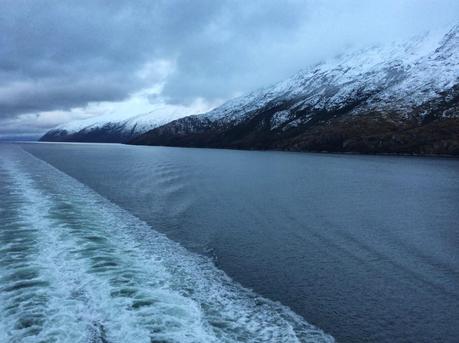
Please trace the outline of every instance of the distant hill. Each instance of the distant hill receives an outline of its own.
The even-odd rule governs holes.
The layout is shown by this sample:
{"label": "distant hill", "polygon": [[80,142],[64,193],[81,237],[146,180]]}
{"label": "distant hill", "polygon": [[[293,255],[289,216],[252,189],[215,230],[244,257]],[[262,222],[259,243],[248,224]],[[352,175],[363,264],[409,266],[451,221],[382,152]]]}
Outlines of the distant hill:
{"label": "distant hill", "polygon": [[50,130],[40,138],[41,141],[66,142],[96,142],[119,143],[127,142],[140,135],[154,128],[167,123],[171,120],[179,118],[184,116],[184,112],[178,109],[172,110],[166,106],[165,108],[159,108],[154,111],[137,115],[128,115],[122,116],[104,115],[77,121],[67,123]]}

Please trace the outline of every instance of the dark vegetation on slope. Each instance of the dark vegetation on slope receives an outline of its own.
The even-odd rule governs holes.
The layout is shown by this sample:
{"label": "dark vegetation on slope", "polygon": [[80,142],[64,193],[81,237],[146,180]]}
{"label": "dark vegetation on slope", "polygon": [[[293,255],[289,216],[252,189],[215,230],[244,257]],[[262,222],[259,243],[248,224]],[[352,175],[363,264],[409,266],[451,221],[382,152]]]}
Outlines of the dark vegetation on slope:
{"label": "dark vegetation on slope", "polygon": [[[355,115],[348,114],[354,105],[337,112],[315,112],[309,121],[296,127],[289,127],[288,123],[278,128],[272,129],[272,118],[275,113],[289,107],[288,103],[269,105],[234,125],[214,122],[194,116],[183,118],[152,130],[132,140],[130,144],[170,146],[270,150],[346,152],[365,153],[435,154],[459,155],[459,97],[456,86],[454,96],[445,96],[442,101],[436,100],[417,109],[408,115],[374,112]],[[295,114],[295,118],[311,115],[310,111],[302,111]],[[425,117],[418,114],[427,110],[429,114]],[[451,113],[447,118],[442,115],[447,110]]]}

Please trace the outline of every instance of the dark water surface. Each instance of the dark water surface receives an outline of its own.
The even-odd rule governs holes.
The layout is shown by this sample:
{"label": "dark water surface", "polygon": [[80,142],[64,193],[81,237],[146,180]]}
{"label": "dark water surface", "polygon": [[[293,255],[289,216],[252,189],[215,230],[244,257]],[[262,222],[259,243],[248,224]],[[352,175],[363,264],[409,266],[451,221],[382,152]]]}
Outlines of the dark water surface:
{"label": "dark water surface", "polygon": [[287,305],[309,322],[318,326],[342,342],[459,342],[459,161],[451,159],[235,151],[93,144],[23,144],[24,149],[83,183],[189,249],[214,257],[216,265],[238,282],[262,295]]}
{"label": "dark water surface", "polygon": [[271,343],[333,343],[333,338],[312,325],[280,303],[276,303],[240,286],[219,269],[209,257],[191,252],[80,182],[14,145],[0,145],[0,343],[202,343]]}

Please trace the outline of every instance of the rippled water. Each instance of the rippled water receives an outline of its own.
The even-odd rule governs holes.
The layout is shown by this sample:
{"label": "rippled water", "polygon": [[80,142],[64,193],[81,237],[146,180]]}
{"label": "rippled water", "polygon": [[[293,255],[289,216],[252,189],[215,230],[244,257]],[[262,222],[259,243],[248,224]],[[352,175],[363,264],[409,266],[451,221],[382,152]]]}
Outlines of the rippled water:
{"label": "rippled water", "polygon": [[0,342],[258,342],[327,342],[333,340],[284,306],[265,299],[241,287],[216,268],[210,259],[188,251],[156,231],[144,222],[104,198],[86,186],[26,152],[18,146],[0,144]]}
{"label": "rippled water", "polygon": [[[190,149],[94,144],[23,144],[22,148],[76,179],[79,187],[96,196],[93,190],[129,213],[128,218],[132,215],[149,224],[142,229],[131,231],[131,225],[122,220],[112,229],[128,236],[127,242],[141,241],[130,238],[139,230],[156,235],[160,232],[198,255],[191,254],[193,261],[212,261],[217,267],[242,285],[271,300],[279,301],[341,342],[457,342],[459,328],[459,160],[448,159],[396,157]],[[71,204],[85,197],[63,189],[69,178],[61,173],[45,182],[36,174],[32,156],[21,155],[21,172],[28,174],[38,188],[53,184],[53,194],[66,193]],[[79,220],[95,223],[102,219],[98,207],[88,206]],[[195,278],[192,274],[184,284],[196,280],[191,289],[198,287],[210,277]],[[265,324],[247,325],[258,333],[264,332]],[[259,315],[259,307],[250,300],[249,308]],[[253,318],[238,311],[232,318]],[[108,238],[112,245],[121,241],[110,234]],[[170,252],[166,261],[181,255]],[[154,255],[154,250],[145,246],[144,251]],[[96,226],[107,229],[106,224]],[[275,342],[283,339],[269,338]]]}

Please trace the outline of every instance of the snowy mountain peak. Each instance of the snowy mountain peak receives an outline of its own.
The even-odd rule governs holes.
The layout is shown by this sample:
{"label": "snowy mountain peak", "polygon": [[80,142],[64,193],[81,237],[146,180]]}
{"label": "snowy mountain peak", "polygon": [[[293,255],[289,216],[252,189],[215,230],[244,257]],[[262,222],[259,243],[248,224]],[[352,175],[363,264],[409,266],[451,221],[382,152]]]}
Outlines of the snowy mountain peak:
{"label": "snowy mountain peak", "polygon": [[429,32],[405,41],[348,52],[338,57],[303,70],[284,81],[229,101],[209,112],[180,119],[152,130],[134,141],[138,144],[152,144],[182,146],[237,147],[270,149],[393,152],[426,152],[459,153],[458,132],[454,131],[459,124],[459,25],[451,28]]}
{"label": "snowy mountain peak", "polygon": [[[389,134],[387,130],[412,129],[440,118],[459,118],[459,24],[451,28],[429,32],[411,39],[349,52],[325,62],[304,69],[286,80],[231,100],[208,112],[182,118],[186,111],[173,111],[168,107],[145,114],[114,119],[109,115],[64,125],[47,133],[42,140],[127,141],[139,136],[136,142],[144,144],[203,146],[283,148],[310,149],[322,146],[316,136],[327,136],[326,149],[350,149],[349,139],[362,132],[374,135]],[[299,142],[292,139],[298,137]]]}
{"label": "snowy mountain peak", "polygon": [[183,117],[189,113],[188,109],[181,106],[164,105],[156,107],[154,110],[144,113],[135,115],[125,114],[107,114],[70,122],[61,125],[49,131],[43,136],[41,140],[52,141],[92,141],[97,142],[101,141],[118,142],[125,142],[137,136],[154,128],[165,124],[173,120]]}
{"label": "snowy mountain peak", "polygon": [[450,87],[457,82],[459,75],[459,26],[455,25],[452,29],[425,33],[413,38],[406,42],[397,42],[383,46],[378,46],[356,51],[349,52],[339,57],[303,70],[286,80],[241,97],[229,101],[222,106],[200,116],[213,120],[238,121],[241,115],[247,114],[276,99],[289,100],[300,97],[304,107],[327,110],[338,108],[346,103],[346,99],[352,99],[360,93],[375,94],[368,99],[368,104],[387,102],[396,103],[400,109],[407,108],[426,100],[435,94],[429,91],[440,92]]}

